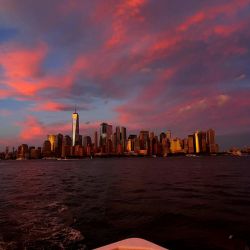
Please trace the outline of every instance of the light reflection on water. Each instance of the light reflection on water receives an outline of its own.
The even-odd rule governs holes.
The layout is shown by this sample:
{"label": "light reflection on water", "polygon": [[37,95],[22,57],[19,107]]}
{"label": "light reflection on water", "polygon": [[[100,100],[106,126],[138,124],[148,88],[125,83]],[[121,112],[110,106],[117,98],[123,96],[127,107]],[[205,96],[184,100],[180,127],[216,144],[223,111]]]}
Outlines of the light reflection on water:
{"label": "light reflection on water", "polygon": [[[176,158],[142,158],[99,159],[72,161],[0,161],[0,249],[89,249],[130,237],[141,237],[172,249],[227,249],[244,249],[250,236],[250,157],[239,158],[227,157],[203,157],[197,158],[180,157]],[[233,235],[233,239],[229,240],[229,235]]]}

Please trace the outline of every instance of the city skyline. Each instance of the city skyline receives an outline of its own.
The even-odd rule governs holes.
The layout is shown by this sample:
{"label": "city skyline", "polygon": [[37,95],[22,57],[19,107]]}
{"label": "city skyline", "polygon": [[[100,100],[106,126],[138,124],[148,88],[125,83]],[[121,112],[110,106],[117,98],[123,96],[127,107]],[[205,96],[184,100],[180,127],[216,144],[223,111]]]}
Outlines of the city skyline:
{"label": "city skyline", "polygon": [[[125,142],[127,137],[127,128],[117,124],[111,124],[107,121],[97,124],[89,130],[84,129],[85,122],[81,127],[80,116],[75,105],[74,111],[71,115],[71,124],[69,120],[65,131],[65,127],[58,129],[58,127],[48,129],[49,133],[47,133],[48,140],[55,143],[56,137],[58,135],[68,136],[70,138],[70,142],[71,146],[79,145],[80,140],[83,144],[84,137],[89,137],[95,145],[96,139],[95,137],[97,132],[97,137],[98,145],[102,144],[102,127],[104,126],[105,134],[108,129],[109,138],[113,140],[113,136],[118,133],[117,129],[119,129],[120,134],[121,132],[121,137],[119,143],[123,144],[123,151],[125,148]],[[191,131],[190,131],[185,135],[178,135],[172,130],[166,127],[164,130],[154,129],[138,128],[138,130],[129,130],[128,128],[129,133],[128,135],[139,135],[141,131],[146,131],[149,133],[154,133],[157,137],[161,138],[161,134],[166,132],[167,139],[173,138],[181,139],[188,138],[188,134],[193,133],[194,137],[199,132],[206,131],[210,130],[212,126],[201,129],[202,128],[195,128]],[[33,138],[29,144],[30,140],[22,141],[12,145],[8,144],[4,144],[0,145],[0,152],[4,152],[7,146],[9,149],[14,148],[19,144],[26,144],[37,147],[41,146],[43,140],[45,135],[40,135],[40,137]],[[249,147],[249,141],[247,137],[246,139],[247,143],[242,146],[242,147],[237,145],[237,141],[229,146],[221,145],[223,146],[219,148],[223,151],[226,151],[234,147],[238,148]],[[216,135],[217,141],[220,146],[221,139],[217,140],[221,136]],[[125,132],[125,136],[126,137],[122,136]],[[113,130],[114,127],[115,133]],[[235,141],[235,138],[232,139]]]}
{"label": "city skyline", "polygon": [[[177,137],[173,137],[171,131],[162,132],[158,135],[151,131],[144,130],[140,130],[139,134],[131,134],[127,137],[127,131],[126,127],[115,126],[113,131],[113,125],[104,122],[100,124],[98,139],[98,131],[95,131],[94,138],[88,135],[83,136],[79,130],[79,115],[75,109],[72,115],[72,124],[71,137],[60,133],[47,135],[47,139],[43,142],[42,147],[37,147],[23,143],[16,148],[15,147],[11,148],[6,146],[5,152],[0,152],[0,159],[10,160],[15,159],[19,160],[30,159],[48,159],[55,158],[59,159],[74,158],[79,158],[97,156],[148,156],[157,157],[155,156],[166,157],[172,155],[185,155],[189,156],[202,155],[215,155],[220,152],[219,150],[219,146],[216,142],[215,130],[209,129],[206,131],[200,131],[198,130],[182,139]],[[240,151],[234,150],[234,154],[241,154]],[[250,149],[246,149],[247,153]]]}
{"label": "city skyline", "polygon": [[15,145],[24,142],[37,146],[44,134],[54,134],[59,127],[62,134],[70,134],[71,126],[68,122],[68,112],[73,110],[75,103],[82,120],[79,130],[84,134],[93,134],[102,122],[126,127],[132,134],[142,129],[152,131],[158,134],[168,128],[176,135],[183,137],[195,129],[206,130],[211,127],[216,130],[218,141],[224,150],[232,146],[244,147],[249,146],[250,136],[250,37],[249,26],[250,0],[198,0],[184,1],[146,0],[68,1],[48,0],[36,2],[11,0],[0,0],[0,150],[4,150],[5,145]]}

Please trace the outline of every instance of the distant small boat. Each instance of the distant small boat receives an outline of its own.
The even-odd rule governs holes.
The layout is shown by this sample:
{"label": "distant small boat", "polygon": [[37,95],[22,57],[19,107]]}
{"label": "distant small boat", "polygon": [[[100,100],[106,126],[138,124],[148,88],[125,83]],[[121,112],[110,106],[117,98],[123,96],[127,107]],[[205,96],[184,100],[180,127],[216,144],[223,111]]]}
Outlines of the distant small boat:
{"label": "distant small boat", "polygon": [[140,238],[130,238],[111,244],[98,248],[94,249],[97,250],[117,250],[121,249],[126,250],[136,250],[134,249],[141,250],[169,250],[153,243]]}

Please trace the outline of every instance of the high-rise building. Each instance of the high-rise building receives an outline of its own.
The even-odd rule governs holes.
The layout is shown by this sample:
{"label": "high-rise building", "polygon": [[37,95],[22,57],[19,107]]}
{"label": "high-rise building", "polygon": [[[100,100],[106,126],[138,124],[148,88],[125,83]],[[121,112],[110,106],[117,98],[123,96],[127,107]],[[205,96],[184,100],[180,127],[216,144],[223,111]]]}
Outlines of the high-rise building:
{"label": "high-rise building", "polygon": [[127,143],[126,128],[125,127],[121,127],[121,140],[122,152],[125,152],[126,150],[126,141]]}
{"label": "high-rise building", "polygon": [[41,157],[41,148],[39,148],[35,149],[35,147],[31,147],[29,148],[30,154],[30,159],[40,159]]}
{"label": "high-rise building", "polygon": [[17,155],[19,159],[28,159],[29,157],[29,149],[27,144],[23,144],[19,146],[18,149],[18,155]]}
{"label": "high-rise building", "polygon": [[179,153],[183,152],[183,150],[181,146],[181,140],[178,138],[174,138],[176,139],[171,139],[170,144],[170,149],[171,153]]}
{"label": "high-rise building", "polygon": [[170,142],[166,137],[162,139],[162,147],[161,152],[162,150],[162,156],[165,157],[170,153]]}
{"label": "high-rise building", "polygon": [[140,150],[148,150],[149,144],[149,131],[140,131],[139,137],[140,143]]}
{"label": "high-rise building", "polygon": [[100,146],[105,146],[107,141],[107,137],[108,125],[107,123],[104,123],[100,124]]}
{"label": "high-rise building", "polygon": [[52,156],[51,145],[50,141],[49,140],[45,140],[43,144],[42,152],[42,156],[45,157],[50,157]]}
{"label": "high-rise building", "polygon": [[162,143],[162,141],[165,137],[166,139],[166,135],[163,131],[160,135],[160,143]]}
{"label": "high-rise building", "polygon": [[199,135],[199,131],[196,131],[194,135],[195,145],[195,153],[200,153],[200,142]]}
{"label": "high-rise building", "polygon": [[188,152],[189,154],[193,154],[195,151],[195,144],[194,141],[195,143],[194,136],[195,135],[188,135]]}
{"label": "high-rise building", "polygon": [[72,115],[72,146],[75,146],[79,144],[79,115],[76,111],[76,108],[75,111]]}
{"label": "high-rise building", "polygon": [[198,131],[197,130],[194,134],[194,138],[195,144],[194,142],[195,148],[195,153],[206,153],[207,151],[206,134],[206,132]]}
{"label": "high-rise building", "polygon": [[62,155],[63,138],[63,135],[59,133],[59,134],[56,135],[55,151],[56,158],[57,157],[61,157]]}
{"label": "high-rise building", "polygon": [[215,131],[213,129],[209,129],[206,133],[207,150],[210,153],[218,153],[219,149],[218,143],[217,145],[215,142]]}
{"label": "high-rise building", "polygon": [[115,146],[117,147],[121,142],[121,131],[119,126],[116,127],[116,133],[115,131],[116,138],[115,139],[116,143]]}
{"label": "high-rise building", "polygon": [[202,153],[206,153],[207,151],[206,135],[206,132],[202,132],[201,130],[200,135],[200,142],[201,148],[200,148]]}
{"label": "high-rise building", "polygon": [[71,138],[69,135],[65,135],[63,139],[62,151],[62,155],[63,159],[64,157],[68,157],[71,156],[72,139]]}
{"label": "high-rise building", "polygon": [[135,145],[137,137],[137,135],[129,135],[128,140],[127,146],[126,148],[128,152],[134,152],[135,150]]}
{"label": "high-rise building", "polygon": [[110,153],[109,150],[111,150],[110,141],[112,145],[112,125],[110,125],[106,123],[102,123],[101,125],[100,123],[100,143],[101,151],[104,153]]}
{"label": "high-rise building", "polygon": [[155,134],[152,132],[150,133],[149,144],[149,154],[152,155],[157,155],[158,151],[158,137],[153,135]]}
{"label": "high-rise building", "polygon": [[208,145],[213,144],[215,144],[215,131],[213,129],[209,129],[206,134],[207,136],[206,135],[207,139],[207,143]]}
{"label": "high-rise building", "polygon": [[97,151],[98,147],[98,133],[99,132],[95,131],[94,136],[94,147],[95,153]]}
{"label": "high-rise building", "polygon": [[188,153],[188,139],[186,138],[182,140],[182,145],[183,151],[184,153]]}
{"label": "high-rise building", "polygon": [[48,135],[47,138],[48,141],[49,139],[51,146],[51,150],[54,154],[55,153],[56,143],[56,135]]}
{"label": "high-rise building", "polygon": [[84,136],[83,139],[83,145],[86,149],[88,145],[89,146],[91,147],[92,143],[91,137],[89,136]]}
{"label": "high-rise building", "polygon": [[171,138],[171,131],[169,130],[166,131],[166,136],[167,140],[169,140],[170,142]]}

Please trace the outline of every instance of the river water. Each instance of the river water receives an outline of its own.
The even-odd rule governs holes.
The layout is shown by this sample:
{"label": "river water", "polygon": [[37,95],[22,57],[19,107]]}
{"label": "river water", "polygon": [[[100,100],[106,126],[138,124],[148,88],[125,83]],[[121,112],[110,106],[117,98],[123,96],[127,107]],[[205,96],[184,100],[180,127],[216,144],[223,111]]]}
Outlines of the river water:
{"label": "river water", "polygon": [[0,249],[91,249],[120,240],[131,237],[140,237],[151,241],[164,247],[174,250],[191,250],[231,249],[244,250],[248,249],[250,237],[250,157],[211,156],[193,158],[183,157],[161,158],[124,158],[92,159],[61,161],[40,160],[36,161],[0,161]]}

